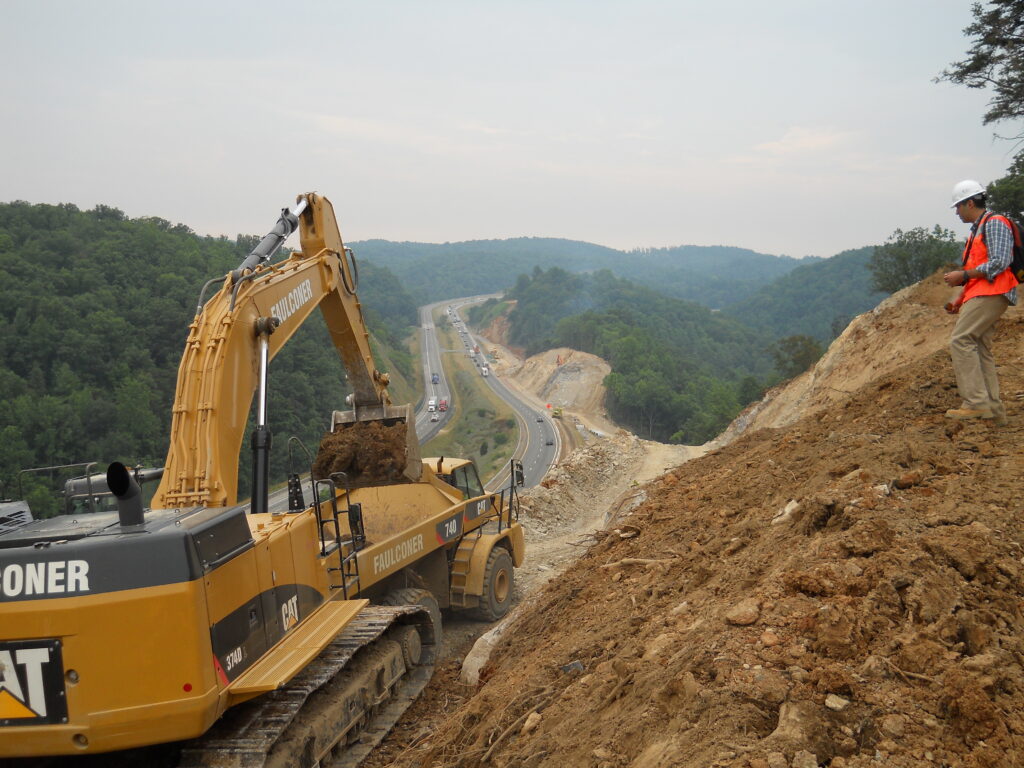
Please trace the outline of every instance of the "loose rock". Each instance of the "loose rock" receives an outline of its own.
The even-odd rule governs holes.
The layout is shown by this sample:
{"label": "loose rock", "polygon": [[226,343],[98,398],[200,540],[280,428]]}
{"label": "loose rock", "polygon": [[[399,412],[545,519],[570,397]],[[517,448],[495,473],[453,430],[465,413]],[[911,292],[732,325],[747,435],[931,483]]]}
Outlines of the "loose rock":
{"label": "loose rock", "polygon": [[731,624],[743,626],[750,625],[756,623],[760,615],[760,605],[758,599],[750,597],[743,600],[731,608],[725,615],[726,621]]}

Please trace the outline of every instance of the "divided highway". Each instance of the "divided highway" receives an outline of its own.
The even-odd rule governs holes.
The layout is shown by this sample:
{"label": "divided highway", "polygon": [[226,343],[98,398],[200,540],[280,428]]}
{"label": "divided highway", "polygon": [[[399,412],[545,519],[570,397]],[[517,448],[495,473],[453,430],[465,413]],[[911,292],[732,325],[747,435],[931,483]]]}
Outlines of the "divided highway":
{"label": "divided highway", "polygon": [[[415,419],[416,431],[421,445],[433,438],[451,418],[452,409],[428,411],[428,403],[433,398],[438,404],[443,399],[454,406],[452,390],[448,382],[444,359],[447,354],[466,354],[470,351],[463,345],[458,349],[449,350],[441,348],[433,319],[433,313],[438,307],[451,308],[452,322],[457,321],[461,339],[468,341],[470,347],[479,344],[481,352],[473,357],[479,372],[481,361],[487,360],[483,351],[487,340],[471,335],[459,313],[459,308],[486,300],[488,295],[448,300],[420,307],[421,350],[424,397],[417,406]],[[523,462],[526,488],[539,484],[558,456],[561,445],[561,437],[549,414],[522,401],[494,375],[481,376],[481,380],[512,408],[519,426],[519,438],[512,457]],[[287,510],[287,490],[283,488],[269,494],[269,508],[272,512]],[[496,490],[508,484],[509,472],[507,466],[491,479],[484,479],[486,491]],[[312,496],[307,483],[304,489],[307,500]]]}
{"label": "divided highway", "polygon": [[[432,414],[427,412],[426,401],[434,397],[452,402],[451,390],[448,384],[442,362],[443,354],[465,354],[478,345],[481,351],[472,357],[479,373],[486,362],[485,346],[488,341],[470,333],[459,311],[462,307],[489,299],[489,295],[454,299],[419,308],[422,333],[421,347],[424,364],[425,400],[417,414],[417,431],[423,443],[438,432],[448,419],[451,411]],[[519,426],[519,439],[512,457],[522,461],[527,488],[538,485],[559,455],[561,438],[557,428],[548,413],[523,401],[494,375],[485,376],[481,374],[481,380],[512,408]],[[453,350],[441,350],[432,317],[434,309],[444,306],[463,341],[463,347]],[[487,490],[494,490],[508,483],[508,467],[484,483]],[[439,373],[439,384],[432,383],[434,373]],[[438,416],[438,422],[430,420],[434,415]]]}

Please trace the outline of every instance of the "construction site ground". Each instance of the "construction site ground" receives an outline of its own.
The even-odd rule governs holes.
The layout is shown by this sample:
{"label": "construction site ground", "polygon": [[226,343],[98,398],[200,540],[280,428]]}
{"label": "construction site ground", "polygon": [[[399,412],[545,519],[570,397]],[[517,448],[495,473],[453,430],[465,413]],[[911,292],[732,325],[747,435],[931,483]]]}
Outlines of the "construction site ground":
{"label": "construction site ground", "polygon": [[855,319],[813,370],[768,394],[704,451],[680,446],[655,446],[605,425],[525,498],[523,519],[529,535],[527,561],[519,572],[519,601],[473,686],[459,681],[474,631],[455,639],[426,695],[417,702],[369,765],[430,766],[697,768],[864,768],[868,766],[976,768],[1024,766],[1024,509],[1020,489],[1024,452],[1024,315],[1013,307],[1001,322],[994,348],[1010,424],[945,419],[944,410],[960,406],[945,345],[954,320],[942,311],[948,291],[936,276],[889,298],[874,311]]}

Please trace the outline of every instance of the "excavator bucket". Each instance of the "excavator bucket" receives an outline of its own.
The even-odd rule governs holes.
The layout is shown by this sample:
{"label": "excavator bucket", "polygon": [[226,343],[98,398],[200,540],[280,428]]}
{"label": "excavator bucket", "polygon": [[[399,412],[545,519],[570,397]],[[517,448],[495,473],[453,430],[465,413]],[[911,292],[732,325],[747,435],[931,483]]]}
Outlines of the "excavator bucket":
{"label": "excavator bucket", "polygon": [[332,412],[332,430],[322,438],[313,468],[313,474],[316,479],[327,478],[338,473],[344,473],[344,478],[338,478],[338,485],[353,488],[374,485],[418,481],[423,471],[412,405],[393,406],[384,405],[376,407],[364,407],[354,410]]}

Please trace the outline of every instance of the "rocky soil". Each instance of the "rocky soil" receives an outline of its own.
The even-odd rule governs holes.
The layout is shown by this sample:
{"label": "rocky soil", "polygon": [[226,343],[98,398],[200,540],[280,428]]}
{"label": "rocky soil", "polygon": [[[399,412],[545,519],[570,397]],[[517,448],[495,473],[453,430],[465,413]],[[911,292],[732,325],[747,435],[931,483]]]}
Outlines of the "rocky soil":
{"label": "rocky soil", "polygon": [[[550,503],[540,489],[525,515],[533,540],[573,531],[572,515],[593,519],[617,503],[621,508],[608,527],[577,541],[579,557],[522,602],[475,687],[460,686],[454,658],[438,677],[439,686],[411,712],[417,725],[400,729],[379,766],[528,766],[804,768],[924,767],[1001,768],[1024,765],[1024,509],[1020,489],[1024,450],[1024,316],[1016,309],[1002,320],[995,349],[1010,425],[947,421],[942,412],[959,404],[945,347],[952,320],[940,311],[946,294],[934,277],[857,320],[813,371],[774,393],[710,452],[618,492],[610,500],[554,476],[548,492],[563,486],[572,504]],[[629,477],[629,465],[605,469]],[[627,458],[631,442],[616,450]]]}

